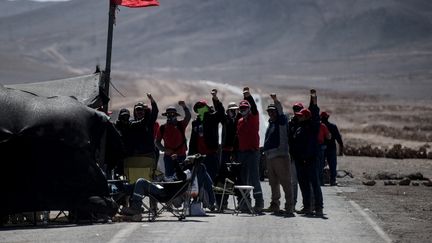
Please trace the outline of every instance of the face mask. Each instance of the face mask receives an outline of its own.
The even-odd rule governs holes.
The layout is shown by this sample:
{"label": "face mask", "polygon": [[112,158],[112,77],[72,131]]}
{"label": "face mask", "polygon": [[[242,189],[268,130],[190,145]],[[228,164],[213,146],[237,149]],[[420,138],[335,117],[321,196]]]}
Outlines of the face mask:
{"label": "face mask", "polygon": [[236,114],[235,110],[228,110],[228,115],[230,118],[234,118],[236,115]]}
{"label": "face mask", "polygon": [[250,110],[251,109],[246,109],[244,110],[240,110],[240,114],[244,117],[248,115]]}
{"label": "face mask", "polygon": [[176,116],[167,116],[167,122],[170,123],[175,123],[177,121]]}
{"label": "face mask", "polygon": [[198,118],[199,117],[202,122],[204,118],[204,114],[208,112],[209,110],[210,109],[206,106],[204,106],[202,107],[197,109],[198,114]]}

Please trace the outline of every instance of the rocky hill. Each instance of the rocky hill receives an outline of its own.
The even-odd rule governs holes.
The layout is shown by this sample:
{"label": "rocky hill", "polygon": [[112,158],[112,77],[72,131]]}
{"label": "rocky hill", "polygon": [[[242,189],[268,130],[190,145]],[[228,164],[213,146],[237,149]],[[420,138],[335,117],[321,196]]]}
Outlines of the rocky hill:
{"label": "rocky hill", "polygon": [[[326,87],[337,81],[340,88],[352,88],[352,82],[361,87],[364,82],[384,82],[397,79],[403,86],[408,81],[424,82],[432,76],[429,70],[432,58],[432,3],[428,0],[361,0],[275,0],[261,1],[239,0],[234,1],[224,0],[201,1],[197,0],[161,0],[161,6],[143,9],[130,9],[119,7],[114,34],[113,59],[113,72],[124,71],[166,79],[208,79],[227,82],[266,82],[299,86],[313,86]],[[21,0],[12,1],[0,0],[7,11],[0,14],[0,48],[1,58],[0,73],[3,84],[26,80],[40,80],[75,73],[92,71],[96,64],[105,65],[108,1],[75,0],[53,3],[38,3]]]}

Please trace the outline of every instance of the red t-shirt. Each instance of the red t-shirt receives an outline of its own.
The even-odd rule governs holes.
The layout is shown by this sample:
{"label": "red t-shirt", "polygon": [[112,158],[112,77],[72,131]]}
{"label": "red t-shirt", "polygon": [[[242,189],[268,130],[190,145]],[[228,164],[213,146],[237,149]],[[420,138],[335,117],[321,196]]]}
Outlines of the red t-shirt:
{"label": "red t-shirt", "polygon": [[205,142],[204,136],[199,136],[198,134],[197,139],[197,149],[198,153],[203,154],[212,154],[216,152],[216,150],[209,149]]}
{"label": "red t-shirt", "polygon": [[[176,126],[171,124],[167,124],[161,125],[165,127],[164,128],[163,136],[162,137],[161,130],[160,128],[158,131],[156,137],[157,140],[163,140],[164,142],[164,147],[167,149],[175,150],[174,151],[173,153],[165,153],[165,155],[177,154],[177,155],[181,156],[185,156],[186,154],[187,148],[184,133],[186,126],[181,122]],[[181,128],[182,130],[181,132],[177,127]]]}
{"label": "red t-shirt", "polygon": [[318,136],[318,144],[323,144],[326,138],[329,134],[329,131],[326,125],[322,123],[320,123],[320,128]]}
{"label": "red t-shirt", "polygon": [[254,114],[250,113],[247,117],[244,117],[240,118],[237,124],[237,131],[239,146],[239,151],[242,151],[259,150],[259,115],[258,113],[254,115]]}

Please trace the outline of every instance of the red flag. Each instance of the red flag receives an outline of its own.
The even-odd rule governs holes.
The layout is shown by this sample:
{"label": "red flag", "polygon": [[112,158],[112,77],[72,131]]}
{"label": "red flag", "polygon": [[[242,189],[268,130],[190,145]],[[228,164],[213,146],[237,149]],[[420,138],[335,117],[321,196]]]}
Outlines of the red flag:
{"label": "red flag", "polygon": [[132,8],[146,7],[155,6],[159,6],[159,4],[158,0],[111,0],[111,3],[118,5],[119,5]]}

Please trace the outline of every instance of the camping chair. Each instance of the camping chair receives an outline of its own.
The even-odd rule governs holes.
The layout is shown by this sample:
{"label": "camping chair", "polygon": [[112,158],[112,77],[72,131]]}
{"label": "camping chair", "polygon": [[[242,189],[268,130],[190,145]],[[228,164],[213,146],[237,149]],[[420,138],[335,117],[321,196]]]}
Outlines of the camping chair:
{"label": "camping chair", "polygon": [[[184,163],[188,165],[192,165],[191,172],[191,177],[183,181],[163,182],[154,182],[158,185],[164,187],[174,187],[178,189],[172,192],[174,194],[163,197],[156,195],[148,195],[149,198],[154,200],[162,206],[160,209],[155,210],[149,210],[148,217],[148,221],[155,221],[156,217],[165,211],[169,212],[179,219],[180,221],[186,218],[187,211],[190,206],[191,197],[192,185],[196,177],[198,167],[202,158],[205,157],[199,154],[191,156],[188,156],[184,162]],[[183,200],[183,208],[180,210],[176,209],[175,206],[180,206],[179,200]]]}
{"label": "camping chair", "polygon": [[213,187],[214,193],[222,196],[219,203],[218,201],[218,207],[219,205],[218,212],[223,213],[224,211],[223,207],[223,203],[225,196],[233,196],[234,209],[235,208],[237,208],[236,203],[235,197],[234,196],[236,195],[234,189],[235,183],[231,180],[229,178],[225,178],[225,180],[223,186],[224,187],[221,187],[217,185]]}
{"label": "camping chair", "polygon": [[147,156],[141,155],[143,156],[134,156],[126,158],[124,162],[124,172],[126,176],[130,183],[134,183],[137,179],[142,178],[144,178],[150,181],[152,181],[154,177],[154,175],[156,168],[156,162],[154,158]]}
{"label": "camping chair", "polygon": [[234,186],[240,184],[240,169],[241,163],[231,162],[229,163],[225,163],[226,167],[219,175],[216,179],[216,184],[213,188],[215,195],[220,196],[218,204],[218,212],[223,213],[224,202],[227,203],[229,198],[229,196],[233,196],[234,208],[235,209],[237,208],[236,203],[235,196],[239,197],[241,196],[238,190],[235,190]]}

